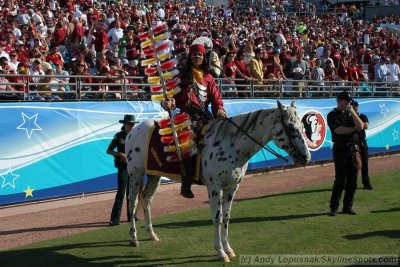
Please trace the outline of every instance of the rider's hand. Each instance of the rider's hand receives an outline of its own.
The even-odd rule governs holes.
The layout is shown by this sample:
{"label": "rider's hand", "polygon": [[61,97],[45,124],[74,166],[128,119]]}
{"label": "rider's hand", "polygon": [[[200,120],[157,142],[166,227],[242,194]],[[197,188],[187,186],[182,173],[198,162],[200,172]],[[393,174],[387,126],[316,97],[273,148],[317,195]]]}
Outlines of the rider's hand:
{"label": "rider's hand", "polygon": [[224,108],[220,109],[217,111],[216,118],[221,119],[227,118],[227,114],[225,110],[223,109]]}
{"label": "rider's hand", "polygon": [[161,101],[161,105],[164,109],[168,110],[172,110],[176,108],[175,99],[173,98],[167,98],[169,99],[164,99]]}

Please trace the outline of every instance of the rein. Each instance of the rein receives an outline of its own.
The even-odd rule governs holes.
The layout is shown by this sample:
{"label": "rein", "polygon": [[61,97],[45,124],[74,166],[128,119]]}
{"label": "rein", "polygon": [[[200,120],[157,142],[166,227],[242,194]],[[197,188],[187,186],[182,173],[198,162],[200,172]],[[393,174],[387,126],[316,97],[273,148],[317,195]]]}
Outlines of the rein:
{"label": "rein", "polygon": [[[251,139],[251,140],[262,148],[266,150],[276,157],[286,162],[288,162],[290,161],[283,157],[278,153],[268,146],[269,145],[264,146],[254,138],[251,136],[239,126],[229,118],[228,117],[228,121],[244,134]],[[283,127],[285,128],[284,125]],[[285,131],[286,133],[286,128]]]}
{"label": "rein", "polygon": [[[278,153],[267,145],[264,146],[254,138],[251,136],[239,126],[234,122],[233,123],[232,118],[227,118],[228,121],[233,125],[240,131],[247,136],[251,140],[262,148],[266,150],[277,158],[285,162],[289,163],[290,161],[285,158]],[[283,122],[282,115],[281,117],[282,127],[287,135],[292,146],[293,144],[295,149],[296,147],[291,137],[287,134],[287,130]],[[199,112],[206,116],[207,118],[207,116],[206,112],[205,112],[196,106],[194,104],[193,107],[197,108]]]}

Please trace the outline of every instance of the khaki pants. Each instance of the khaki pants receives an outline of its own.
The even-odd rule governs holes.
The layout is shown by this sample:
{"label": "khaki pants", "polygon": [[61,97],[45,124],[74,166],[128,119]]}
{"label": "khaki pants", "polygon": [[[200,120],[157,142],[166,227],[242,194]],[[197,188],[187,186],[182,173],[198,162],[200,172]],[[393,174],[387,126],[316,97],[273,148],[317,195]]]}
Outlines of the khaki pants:
{"label": "khaki pants", "polygon": [[298,97],[305,97],[306,95],[305,96],[306,92],[305,94],[306,88],[306,82],[300,81],[293,83],[294,87],[294,91],[300,92],[298,93]]}

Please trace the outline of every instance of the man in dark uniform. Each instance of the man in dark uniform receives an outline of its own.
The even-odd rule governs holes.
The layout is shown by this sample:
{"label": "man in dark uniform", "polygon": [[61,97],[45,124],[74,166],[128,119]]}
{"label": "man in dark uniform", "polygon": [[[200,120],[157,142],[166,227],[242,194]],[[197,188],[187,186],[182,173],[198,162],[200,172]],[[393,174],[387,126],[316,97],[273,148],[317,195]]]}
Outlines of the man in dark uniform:
{"label": "man in dark uniform", "polygon": [[[114,137],[108,147],[106,153],[110,155],[114,156],[114,162],[115,166],[118,170],[118,187],[117,192],[110,219],[109,226],[114,226],[119,224],[120,220],[121,213],[125,191],[128,200],[129,192],[129,175],[128,175],[125,151],[125,139],[127,135],[131,130],[136,122],[133,115],[125,115],[123,120],[118,121],[123,124],[121,131],[114,135]],[[129,211],[128,202],[127,205],[127,209],[128,221],[132,220],[131,219],[131,215]],[[113,150],[117,149],[117,152]]]}
{"label": "man in dark uniform", "polygon": [[342,192],[345,190],[345,193],[343,201],[343,213],[354,215],[356,214],[352,208],[355,193],[357,186],[357,175],[358,171],[353,161],[353,155],[355,146],[358,144],[358,132],[362,130],[363,126],[363,123],[350,104],[351,98],[348,92],[344,91],[337,95],[337,107],[327,115],[327,121],[332,135],[333,147],[333,156],[335,168],[335,179],[330,202],[330,211],[327,215],[335,216],[338,210]]}
{"label": "man in dark uniform", "polygon": [[368,117],[364,114],[360,114],[359,111],[359,105],[357,101],[352,101],[350,104],[363,122],[363,128],[359,133],[359,144],[362,163],[361,173],[362,175],[362,183],[364,187],[364,189],[371,190],[373,189],[371,185],[368,170],[368,146],[366,140],[366,134],[365,130],[368,128],[369,122]]}

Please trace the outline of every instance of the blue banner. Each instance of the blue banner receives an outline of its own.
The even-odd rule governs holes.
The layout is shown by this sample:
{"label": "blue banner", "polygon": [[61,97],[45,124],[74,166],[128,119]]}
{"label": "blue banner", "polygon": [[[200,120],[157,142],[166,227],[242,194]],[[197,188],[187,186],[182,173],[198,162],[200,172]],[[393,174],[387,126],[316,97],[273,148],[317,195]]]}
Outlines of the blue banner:
{"label": "blue banner", "polygon": [[[28,202],[115,189],[117,179],[112,157],[106,154],[106,150],[114,134],[120,130],[122,125],[118,122],[126,114],[134,114],[139,121],[151,118],[162,118],[168,116],[158,103],[139,101],[129,102],[74,102],[4,103],[0,104],[1,127],[0,132],[0,205]],[[400,128],[400,100],[380,98],[382,99],[358,99],[360,112],[368,116],[370,124],[366,134],[371,154],[400,150],[399,132]],[[331,135],[326,123],[326,116],[336,105],[336,99],[313,99],[311,100],[296,100],[297,110],[304,124],[307,143],[311,150],[312,162],[332,159]],[[240,100],[224,100],[227,111],[230,116],[265,108],[276,107],[276,100],[268,99],[244,99]],[[249,169],[267,168],[287,164],[261,149],[250,161]],[[269,146],[286,157],[285,153],[270,142]],[[292,100],[281,100],[283,104],[289,105]]]}

